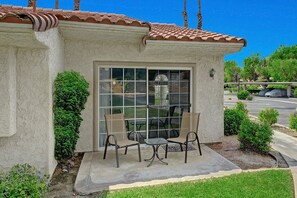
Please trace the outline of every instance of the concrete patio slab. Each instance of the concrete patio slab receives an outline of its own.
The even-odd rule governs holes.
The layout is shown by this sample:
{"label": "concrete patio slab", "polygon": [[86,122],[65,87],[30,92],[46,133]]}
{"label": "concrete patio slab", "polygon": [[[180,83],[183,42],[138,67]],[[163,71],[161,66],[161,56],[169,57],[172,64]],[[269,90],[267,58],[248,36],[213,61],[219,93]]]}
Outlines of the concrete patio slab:
{"label": "concrete patio slab", "polygon": [[[148,162],[142,159],[150,158],[152,154],[152,148],[149,146],[144,146],[141,148],[142,162],[138,162],[137,150],[130,148],[127,155],[124,155],[124,149],[120,153],[120,167],[116,169],[115,150],[108,150],[107,155],[107,159],[103,161],[103,151],[86,153],[85,154],[83,159],[76,179],[74,189],[81,194],[88,194],[104,190],[113,190],[132,187],[162,184],[172,182],[189,181],[204,178],[223,176],[241,172],[240,168],[205,145],[201,145],[202,151],[202,156],[199,155],[198,150],[188,151],[188,163],[184,164],[184,152],[168,152],[168,158],[163,160],[169,163],[166,165],[156,160],[150,167],[147,167]],[[160,150],[160,156],[164,156],[165,152],[161,147]]]}

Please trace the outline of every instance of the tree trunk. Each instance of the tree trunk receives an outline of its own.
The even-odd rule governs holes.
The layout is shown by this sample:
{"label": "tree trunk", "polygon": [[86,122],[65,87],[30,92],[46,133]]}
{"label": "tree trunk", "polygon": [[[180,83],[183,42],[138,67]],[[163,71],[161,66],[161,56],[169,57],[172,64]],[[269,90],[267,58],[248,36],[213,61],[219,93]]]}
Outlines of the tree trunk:
{"label": "tree trunk", "polygon": [[76,11],[80,10],[80,0],[74,0],[74,10]]}
{"label": "tree trunk", "polygon": [[188,25],[188,19],[187,10],[186,6],[187,2],[188,1],[184,0],[184,11],[182,13],[184,20],[184,27],[186,27],[187,29]]}
{"label": "tree trunk", "polygon": [[201,5],[201,0],[198,0],[198,15],[197,13],[198,19],[198,25],[197,27],[200,31],[202,28],[202,20]]}
{"label": "tree trunk", "polygon": [[33,4],[34,0],[28,0],[28,7],[33,7]]}
{"label": "tree trunk", "polygon": [[55,5],[55,9],[59,9],[59,2],[60,1],[56,0]]}

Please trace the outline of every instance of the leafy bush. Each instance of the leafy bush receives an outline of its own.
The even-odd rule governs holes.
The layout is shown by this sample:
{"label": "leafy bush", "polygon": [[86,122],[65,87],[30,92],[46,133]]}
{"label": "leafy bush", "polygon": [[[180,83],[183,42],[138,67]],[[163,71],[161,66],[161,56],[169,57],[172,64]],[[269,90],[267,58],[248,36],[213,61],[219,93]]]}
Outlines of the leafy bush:
{"label": "leafy bush", "polygon": [[231,135],[238,134],[240,127],[241,123],[245,117],[245,114],[242,112],[235,109],[231,109],[227,108],[224,112],[224,133],[226,136]]}
{"label": "leafy bush", "polygon": [[290,115],[290,128],[291,128],[297,131],[297,112],[293,113],[295,114]]}
{"label": "leafy bush", "polygon": [[261,122],[264,122],[269,124],[270,125],[277,123],[277,120],[279,115],[278,111],[273,108],[269,107],[271,108],[267,108],[259,112],[259,118]]}
{"label": "leafy bush", "polygon": [[246,100],[247,98],[250,94],[247,90],[242,90],[237,93],[237,98],[240,100]]}
{"label": "leafy bush", "polygon": [[47,180],[48,182],[48,177],[46,176],[41,176],[41,175],[34,167],[29,165],[30,164],[21,164],[23,165],[18,164],[11,168],[11,170],[6,174],[0,174],[0,197],[6,198],[11,197],[30,197],[35,198],[44,197],[48,189]]}
{"label": "leafy bush", "polygon": [[55,108],[61,108],[65,110],[75,112],[73,113],[79,114],[83,109],[89,95],[88,89],[89,85],[87,81],[78,72],[70,71],[66,71],[58,74],[56,79],[55,82],[55,93],[54,104]]}
{"label": "leafy bush", "polygon": [[293,93],[294,97],[297,98],[297,89],[295,89]]}
{"label": "leafy bush", "polygon": [[247,98],[247,100],[251,101],[252,99],[253,101],[253,96],[251,95],[250,94]]}
{"label": "leafy bush", "polygon": [[70,159],[73,155],[79,135],[79,128],[82,122],[81,113],[83,109],[89,95],[88,89],[89,85],[87,81],[77,72],[70,71],[69,71],[58,74],[58,75],[55,81],[54,104],[54,117],[55,143],[55,158],[60,161]]}
{"label": "leafy bush", "polygon": [[79,133],[79,128],[82,121],[82,118],[78,115],[74,113],[71,111],[67,111],[61,108],[55,108],[54,111],[54,122],[55,126],[58,126],[67,127],[72,129],[78,133]]}
{"label": "leafy bush", "polygon": [[247,116],[248,114],[247,106],[244,102],[238,101],[235,106],[235,109],[240,112],[241,112],[245,115]]}
{"label": "leafy bush", "polygon": [[241,124],[239,133],[238,134],[238,140],[240,141],[241,145],[240,145],[242,149],[245,149],[257,152],[263,154],[267,154],[270,150],[270,144],[272,140],[272,137],[273,133],[271,127],[266,123],[257,123],[252,121],[248,119],[245,119]]}

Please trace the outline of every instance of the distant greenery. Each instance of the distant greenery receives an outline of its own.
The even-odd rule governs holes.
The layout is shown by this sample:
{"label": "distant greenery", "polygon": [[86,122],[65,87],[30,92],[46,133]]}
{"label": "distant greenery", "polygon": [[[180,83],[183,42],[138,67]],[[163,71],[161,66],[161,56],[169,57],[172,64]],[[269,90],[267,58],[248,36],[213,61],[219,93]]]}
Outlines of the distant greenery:
{"label": "distant greenery", "polygon": [[267,88],[278,89],[287,89],[288,86],[286,85],[268,85]]}
{"label": "distant greenery", "polygon": [[243,67],[238,69],[237,63],[233,61],[225,61],[225,82],[231,82],[229,81],[235,82],[234,77],[235,73],[242,79],[245,81],[261,81],[284,82],[297,81],[297,45],[289,46],[285,46],[281,45],[274,53],[267,57],[263,57],[260,53],[252,54],[244,59],[243,63]]}
{"label": "distant greenery", "polygon": [[259,198],[263,197],[276,198],[291,198],[294,196],[293,181],[291,173],[289,170],[265,170],[267,171],[251,172],[247,172],[219,178],[214,178],[189,182],[172,183],[155,186],[141,187],[122,190],[107,193],[106,198],[126,198],[130,197],[155,198],[166,198],[171,197],[188,198],[192,197],[199,198],[231,198],[236,197],[253,198],[257,197]]}
{"label": "distant greenery", "polygon": [[226,61],[224,65],[225,65],[224,68],[224,81],[227,82],[235,82],[239,81],[241,70],[242,69],[238,66],[236,61]]}
{"label": "distant greenery", "polygon": [[297,97],[297,89],[295,89],[294,92],[294,97]]}

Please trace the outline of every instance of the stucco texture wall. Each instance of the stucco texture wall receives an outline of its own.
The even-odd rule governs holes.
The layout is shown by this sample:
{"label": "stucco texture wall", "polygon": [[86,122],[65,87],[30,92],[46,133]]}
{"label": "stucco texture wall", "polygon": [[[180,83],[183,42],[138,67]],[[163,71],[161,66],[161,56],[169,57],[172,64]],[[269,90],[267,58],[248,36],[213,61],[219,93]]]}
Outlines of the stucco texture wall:
{"label": "stucco texture wall", "polygon": [[48,104],[48,78],[47,55],[46,50],[38,49],[22,49],[20,48],[16,50],[16,71],[17,75],[16,82],[17,108],[16,112],[17,116],[16,126],[17,130],[16,134],[10,137],[6,137],[0,138],[0,170],[6,170],[17,163],[28,163],[33,165],[42,171],[46,173],[48,172],[48,147],[49,143],[48,138],[48,127],[49,123]]}
{"label": "stucco texture wall", "polygon": [[[201,142],[216,142],[221,140],[219,138],[223,136],[223,91],[222,87],[223,81],[223,55],[205,55],[181,53],[173,50],[169,51],[147,50],[139,50],[139,43],[101,42],[95,42],[71,40],[65,40],[65,70],[75,70],[81,72],[90,84],[90,95],[86,105],[86,109],[82,112],[83,120],[80,130],[80,137],[77,146],[77,151],[93,151],[93,145],[94,111],[96,111],[94,104],[94,93],[93,89],[94,85],[94,62],[97,61],[109,62],[107,61],[119,62],[139,62],[144,63],[140,66],[145,66],[147,62],[151,65],[160,66],[158,63],[168,64],[173,63],[181,68],[187,63],[193,64],[193,103],[192,105],[193,111],[201,112],[201,120],[199,129]],[[209,71],[213,67],[216,71],[215,79],[209,78]]]}
{"label": "stucco texture wall", "polygon": [[[31,30],[27,31],[29,36],[26,37],[26,43],[16,40],[10,44],[13,46],[0,47],[1,56],[13,58],[16,60],[10,62],[16,64],[16,70],[13,74],[16,80],[15,90],[16,94],[16,133],[9,137],[0,137],[0,171],[5,171],[17,163],[29,163],[44,173],[48,174],[52,174],[56,165],[56,161],[54,158],[54,141],[53,118],[53,82],[58,72],[62,72],[64,68],[64,42],[57,29],[53,29],[46,32],[36,33]],[[0,67],[2,69],[9,66],[6,60]],[[0,115],[5,117],[7,114],[1,110]]]}

